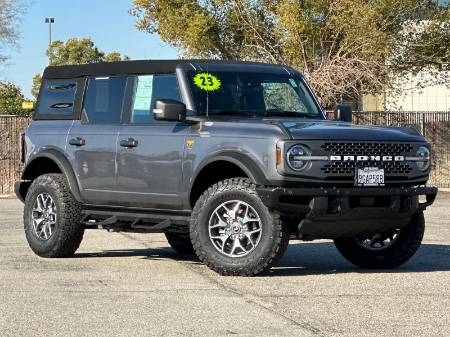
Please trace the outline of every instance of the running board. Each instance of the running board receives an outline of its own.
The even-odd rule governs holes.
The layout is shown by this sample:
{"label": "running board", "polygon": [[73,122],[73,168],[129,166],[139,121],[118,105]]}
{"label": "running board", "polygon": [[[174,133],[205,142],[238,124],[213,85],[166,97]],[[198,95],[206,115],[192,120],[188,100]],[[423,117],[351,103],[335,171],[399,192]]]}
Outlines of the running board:
{"label": "running board", "polygon": [[181,215],[176,213],[166,212],[146,212],[120,211],[101,209],[86,209],[82,211],[83,217],[81,222],[85,227],[87,229],[105,229],[112,232],[117,232],[121,231],[147,233],[162,232],[170,227],[188,226],[190,219],[190,215]]}

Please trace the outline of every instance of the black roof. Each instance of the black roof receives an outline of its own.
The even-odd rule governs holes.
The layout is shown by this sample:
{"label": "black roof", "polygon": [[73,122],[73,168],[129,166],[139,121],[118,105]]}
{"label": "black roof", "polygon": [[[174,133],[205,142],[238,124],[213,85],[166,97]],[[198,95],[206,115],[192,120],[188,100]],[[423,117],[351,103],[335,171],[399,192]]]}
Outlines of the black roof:
{"label": "black roof", "polygon": [[105,62],[77,65],[55,66],[50,66],[46,68],[43,75],[44,79],[64,79],[88,76],[102,76],[119,75],[142,74],[157,74],[174,73],[178,64],[190,64],[194,67],[198,66],[202,69],[202,65],[220,65],[224,64],[233,65],[252,65],[276,68],[280,69],[279,65],[268,64],[264,63],[241,61],[206,60],[199,60],[179,59],[177,60],[139,60],[131,61]]}

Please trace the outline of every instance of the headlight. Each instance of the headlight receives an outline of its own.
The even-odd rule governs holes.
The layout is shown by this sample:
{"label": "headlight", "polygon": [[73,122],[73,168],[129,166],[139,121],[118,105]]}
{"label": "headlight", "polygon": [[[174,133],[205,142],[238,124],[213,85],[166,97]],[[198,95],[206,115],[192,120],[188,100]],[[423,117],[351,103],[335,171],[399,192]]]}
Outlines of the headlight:
{"label": "headlight", "polygon": [[427,147],[424,146],[420,146],[422,147],[419,147],[416,153],[416,154],[417,159],[416,164],[419,170],[426,171],[429,167],[431,162],[431,158],[430,151]]}
{"label": "headlight", "polygon": [[296,171],[299,171],[305,168],[309,161],[304,158],[306,156],[310,156],[310,152],[304,147],[300,145],[295,145],[291,147],[287,153],[287,162],[290,168]]}

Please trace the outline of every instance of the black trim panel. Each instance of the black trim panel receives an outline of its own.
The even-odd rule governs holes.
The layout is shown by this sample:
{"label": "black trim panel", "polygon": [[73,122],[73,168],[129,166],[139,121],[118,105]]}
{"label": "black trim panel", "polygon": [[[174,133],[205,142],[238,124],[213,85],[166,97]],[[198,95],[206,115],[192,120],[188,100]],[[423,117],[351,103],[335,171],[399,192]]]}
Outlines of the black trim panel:
{"label": "black trim panel", "polygon": [[69,78],[59,79],[64,80],[72,81],[76,82],[76,86],[77,86],[73,104],[73,110],[72,114],[68,115],[62,114],[63,115],[51,114],[43,114],[39,113],[39,104],[43,90],[44,84],[49,80],[42,80],[44,81],[41,86],[36,104],[36,108],[31,119],[36,120],[75,120],[80,118],[82,106],[82,102],[86,85],[86,78],[81,78],[75,79]]}

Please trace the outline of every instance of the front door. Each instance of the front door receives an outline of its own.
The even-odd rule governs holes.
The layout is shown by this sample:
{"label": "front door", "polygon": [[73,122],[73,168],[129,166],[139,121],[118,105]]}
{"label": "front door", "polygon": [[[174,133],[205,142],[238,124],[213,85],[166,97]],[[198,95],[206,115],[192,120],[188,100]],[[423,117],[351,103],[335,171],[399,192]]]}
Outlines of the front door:
{"label": "front door", "polygon": [[103,77],[99,78],[92,77],[88,81],[83,104],[81,121],[74,121],[68,136],[66,150],[69,154],[72,165],[79,180],[82,195],[86,202],[96,204],[113,205],[117,204],[116,197],[117,161],[117,141],[119,132],[127,78],[123,77]]}
{"label": "front door", "polygon": [[172,99],[181,100],[175,75],[146,75],[135,77],[131,98],[130,110],[127,122],[121,126],[118,139],[118,157],[117,161],[118,167],[117,186],[120,203],[132,207],[138,207],[168,209],[178,209],[181,205],[182,160],[186,135],[189,128],[187,124],[175,122],[157,121],[153,119],[153,110],[155,99]]}

